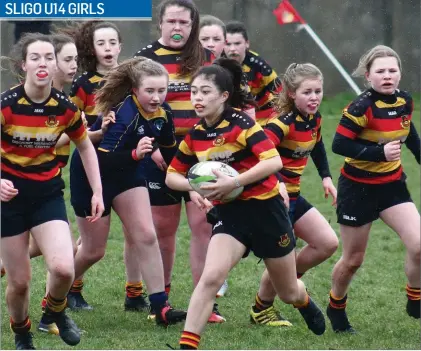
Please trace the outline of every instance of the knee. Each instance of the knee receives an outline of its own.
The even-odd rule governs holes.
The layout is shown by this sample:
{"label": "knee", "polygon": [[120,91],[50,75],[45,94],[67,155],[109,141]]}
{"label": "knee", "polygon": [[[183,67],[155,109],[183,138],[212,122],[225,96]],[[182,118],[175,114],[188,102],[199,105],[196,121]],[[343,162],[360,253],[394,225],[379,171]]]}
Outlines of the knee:
{"label": "knee", "polygon": [[82,245],[81,255],[83,258],[83,262],[84,260],[87,264],[92,265],[96,263],[102,259],[105,255],[105,248],[102,248],[102,247],[90,250],[84,250]]}
{"label": "knee", "polygon": [[419,263],[421,260],[421,248],[419,243],[418,245],[414,245],[408,252],[409,256],[413,259],[412,260]]}
{"label": "knee", "polygon": [[299,293],[298,285],[296,284],[292,285],[294,286],[285,287],[282,291],[278,293],[279,298],[285,303],[287,304],[291,304],[296,303],[298,299]]}
{"label": "knee", "polygon": [[200,279],[200,283],[206,291],[215,291],[215,295],[224,282],[224,278],[225,279],[222,273],[218,270],[207,270],[209,271],[204,271]]}
{"label": "knee", "polygon": [[339,245],[339,241],[334,232],[329,241],[327,241],[325,246],[324,249],[324,250],[326,254],[326,258],[328,258],[332,256],[336,251],[337,250]]}
{"label": "knee", "polygon": [[354,273],[360,268],[363,263],[364,259],[364,254],[362,253],[356,253],[346,258],[348,259],[344,259],[345,267],[346,265],[347,270],[353,273]]}
{"label": "knee", "polygon": [[57,279],[61,281],[71,281],[71,283],[74,279],[74,264],[56,264],[54,268],[52,269],[50,273]]}
{"label": "knee", "polygon": [[31,277],[30,273],[27,274],[21,274],[20,273],[18,277],[13,278],[8,275],[8,278],[7,283],[8,289],[12,290],[13,294],[18,295],[23,295],[28,294]]}
{"label": "knee", "polygon": [[152,247],[156,245],[157,245],[157,237],[156,232],[152,229],[150,229],[143,232],[139,241],[140,245],[148,247]]}

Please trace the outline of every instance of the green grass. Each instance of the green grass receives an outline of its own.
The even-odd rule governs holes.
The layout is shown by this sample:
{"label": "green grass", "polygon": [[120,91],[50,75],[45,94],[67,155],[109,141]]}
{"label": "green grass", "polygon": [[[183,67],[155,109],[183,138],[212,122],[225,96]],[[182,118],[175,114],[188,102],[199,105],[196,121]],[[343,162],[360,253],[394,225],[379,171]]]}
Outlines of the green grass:
{"label": "green grass", "polygon": [[[298,312],[278,301],[276,305],[293,324],[293,328],[283,329],[269,328],[251,325],[249,321],[248,310],[253,301],[264,266],[253,255],[242,261],[229,275],[229,292],[227,296],[218,300],[220,310],[228,322],[222,325],[208,325],[202,338],[201,349],[420,349],[420,322],[409,318],[404,309],[406,304],[404,265],[405,250],[397,235],[379,221],[373,225],[365,263],[356,276],[349,293],[348,313],[351,321],[360,333],[355,336],[335,335],[328,324],[327,332],[321,337],[314,336],[306,327]],[[82,349],[167,349],[166,343],[176,347],[184,324],[161,328],[146,320],[146,313],[125,313],[123,309],[125,276],[122,251],[123,245],[121,226],[114,216],[106,257],[86,274],[85,287],[85,296],[95,309],[92,313],[70,313],[77,323],[85,332],[78,347]],[[188,258],[190,233],[184,216],[177,235],[177,253],[173,279],[171,302],[176,307],[187,308],[192,290],[192,283]],[[333,154],[329,148],[343,107],[350,98],[341,96],[324,102],[321,109],[324,117],[323,135],[335,184],[344,158]],[[332,258],[309,272],[302,278],[316,301],[323,309],[327,306],[331,271],[341,252],[341,247]],[[323,195],[321,182],[311,162],[303,178],[302,194],[324,214],[338,234],[335,212]],[[32,261],[33,273],[31,292],[30,314],[35,329],[40,317],[40,305],[45,282],[45,267],[41,257]],[[420,167],[406,148],[403,153],[403,164],[408,177],[408,186],[419,209]],[[44,349],[69,349],[58,337],[35,332],[35,346]],[[2,349],[10,349],[14,347],[12,334],[9,328],[7,310],[3,297],[1,307]],[[415,116],[419,116],[419,100],[417,100]],[[74,216],[69,205],[69,217],[74,222]],[[419,131],[420,123],[416,119],[415,123]],[[2,294],[6,287],[3,278]]]}

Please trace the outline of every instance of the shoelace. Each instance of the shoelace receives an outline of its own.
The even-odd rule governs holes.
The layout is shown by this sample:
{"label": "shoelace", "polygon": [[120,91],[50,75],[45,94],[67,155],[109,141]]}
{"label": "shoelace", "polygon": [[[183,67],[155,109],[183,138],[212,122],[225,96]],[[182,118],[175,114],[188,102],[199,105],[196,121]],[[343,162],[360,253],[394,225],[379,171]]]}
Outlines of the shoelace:
{"label": "shoelace", "polygon": [[277,315],[273,307],[272,307],[267,310],[266,314],[269,319],[268,321],[276,321],[278,320]]}

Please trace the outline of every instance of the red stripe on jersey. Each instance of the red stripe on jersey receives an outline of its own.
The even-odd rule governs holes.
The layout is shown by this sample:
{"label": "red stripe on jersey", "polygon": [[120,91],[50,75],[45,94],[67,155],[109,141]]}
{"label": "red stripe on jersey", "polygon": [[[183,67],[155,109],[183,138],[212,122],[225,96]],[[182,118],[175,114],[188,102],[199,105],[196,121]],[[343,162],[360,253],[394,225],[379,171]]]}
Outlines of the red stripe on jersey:
{"label": "red stripe on jersey", "polygon": [[85,105],[85,109],[86,108],[87,102],[86,103],[87,99],[87,94],[84,90],[83,87],[79,87],[79,89],[77,91],[75,96],[76,96],[81,100],[82,100]]}
{"label": "red stripe on jersey", "polygon": [[197,118],[174,118],[174,124],[175,128],[191,128],[200,121],[200,119],[196,117]]}
{"label": "red stripe on jersey", "polygon": [[265,132],[268,137],[273,143],[275,146],[276,148],[281,142],[277,135],[270,130],[268,129],[264,129]]}
{"label": "red stripe on jersey", "polygon": [[18,177],[21,178],[35,180],[40,181],[44,181],[49,180],[56,176],[59,172],[59,167],[58,165],[50,170],[45,172],[39,173],[27,173],[21,172],[9,167],[3,163],[1,165],[1,169],[2,171]]}
{"label": "red stripe on jersey", "polygon": [[[394,132],[401,131],[402,129],[402,118],[397,117],[397,118],[390,119],[380,118],[373,118],[370,123],[366,128],[371,130],[383,132]],[[409,115],[407,116],[408,120],[411,120],[412,116],[413,115]]]}
{"label": "red stripe on jersey", "polygon": [[386,176],[378,176],[374,178],[370,178],[356,177],[349,175],[342,167],[341,171],[342,175],[352,180],[360,183],[375,184],[380,184],[392,182],[401,179],[402,174],[403,170],[401,166],[396,171],[396,173],[390,174]]}
{"label": "red stripe on jersey", "polygon": [[259,88],[261,83],[262,75],[260,72],[256,72],[255,76],[253,80],[248,82],[250,87],[253,88]]}
{"label": "red stripe on jersey", "polygon": [[281,169],[282,180],[286,183],[298,185],[300,184],[301,177],[300,176],[296,177],[290,178],[284,175]]}
{"label": "red stripe on jersey", "polygon": [[357,135],[356,133],[339,124],[337,128],[336,132],[344,136],[353,140],[356,139]]}
{"label": "red stripe on jersey", "polygon": [[176,74],[178,71],[179,64],[163,64],[164,68],[165,67],[169,74]]}
{"label": "red stripe on jersey", "polygon": [[[48,116],[43,114],[37,115],[32,115],[14,114],[9,106],[3,109],[3,114],[5,117],[6,124],[13,124],[14,126],[29,127],[43,128],[47,128],[46,121]],[[62,126],[67,124],[68,119],[67,115],[68,110],[62,115],[55,115],[55,122],[59,122],[58,126]],[[13,122],[8,120],[13,120]]]}
{"label": "red stripe on jersey", "polygon": [[[297,159],[281,156],[282,161],[284,168],[291,167],[289,168],[301,167],[306,165],[308,161],[308,157],[300,158]],[[292,168],[291,171],[294,171]]]}
{"label": "red stripe on jersey", "polygon": [[264,119],[268,118],[272,115],[273,111],[273,109],[271,108],[266,108],[268,109],[260,110],[256,111],[256,119]]}
{"label": "red stripe on jersey", "polygon": [[166,98],[166,102],[170,104],[174,101],[190,101],[190,92],[168,92]]}

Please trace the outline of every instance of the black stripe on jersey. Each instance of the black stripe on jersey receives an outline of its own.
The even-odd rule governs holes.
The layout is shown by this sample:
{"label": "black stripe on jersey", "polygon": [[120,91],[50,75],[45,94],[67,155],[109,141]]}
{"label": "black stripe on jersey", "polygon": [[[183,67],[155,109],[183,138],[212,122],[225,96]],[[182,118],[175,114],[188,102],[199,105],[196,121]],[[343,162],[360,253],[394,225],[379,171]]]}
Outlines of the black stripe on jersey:
{"label": "black stripe on jersey", "polygon": [[188,155],[178,150],[177,153],[177,159],[184,164],[195,164],[199,162],[196,155]]}
{"label": "black stripe on jersey", "polygon": [[301,175],[292,171],[288,170],[284,168],[283,167],[280,171],[281,175],[286,177],[290,179],[296,178],[300,178],[301,176]]}
{"label": "black stripe on jersey", "polygon": [[81,118],[75,122],[77,123],[72,124],[74,125],[68,127],[65,131],[66,132],[70,132],[75,131],[80,128],[83,123],[82,118]]}
{"label": "black stripe on jersey", "polygon": [[263,130],[259,130],[261,131],[256,132],[252,135],[247,138],[246,142],[251,145],[253,146],[265,140],[267,140],[267,137]]}
{"label": "black stripe on jersey", "polygon": [[372,178],[383,177],[394,174],[394,173],[398,172],[401,168],[402,167],[397,167],[397,168],[391,171],[387,172],[376,172],[359,169],[350,165],[346,162],[345,163],[343,168],[346,173],[353,177],[358,178]]}
{"label": "black stripe on jersey", "polygon": [[49,172],[57,166],[58,162],[56,158],[50,161],[37,165],[23,167],[15,163],[10,162],[10,161],[5,158],[2,158],[1,161],[3,163],[7,166],[15,171],[23,173],[33,173],[35,174],[45,172]]}

